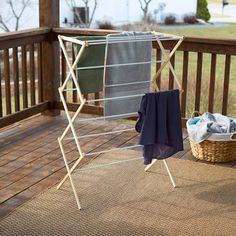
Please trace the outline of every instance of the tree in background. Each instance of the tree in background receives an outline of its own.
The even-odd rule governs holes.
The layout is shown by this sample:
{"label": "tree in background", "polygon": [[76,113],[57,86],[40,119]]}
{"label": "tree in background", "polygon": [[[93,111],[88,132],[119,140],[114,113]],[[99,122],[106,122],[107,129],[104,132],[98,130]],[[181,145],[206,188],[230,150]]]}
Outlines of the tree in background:
{"label": "tree in background", "polygon": [[147,22],[149,17],[148,12],[149,4],[150,4],[152,0],[138,0],[140,4],[141,9],[143,12],[143,19],[146,23]]}
{"label": "tree in background", "polygon": [[[18,0],[16,5],[16,0],[5,0],[5,4],[6,4],[10,11],[10,14],[6,17],[5,17],[0,13],[0,28],[6,32],[10,32],[9,22],[14,20],[15,21],[15,25],[14,29],[16,32],[19,28],[19,26],[20,20],[23,14],[27,7],[29,7],[31,4],[30,0]],[[3,5],[3,3],[0,4]]]}
{"label": "tree in background", "polygon": [[[66,0],[66,2],[69,7],[73,12],[75,17],[78,22],[78,23],[80,26],[81,27],[89,28],[93,20],[94,15],[97,7],[97,0],[93,0],[93,7],[91,15],[89,15],[89,2],[92,2],[89,0],[83,0],[79,1],[73,0]],[[77,7],[79,4],[79,2],[82,2],[84,7],[85,13],[84,21],[82,17],[81,15],[81,12],[80,12],[78,7]]]}
{"label": "tree in background", "polygon": [[200,19],[202,19],[206,21],[208,21],[210,18],[211,17],[208,9],[207,6],[208,5],[207,0],[198,0],[197,3],[197,10],[196,17]]}

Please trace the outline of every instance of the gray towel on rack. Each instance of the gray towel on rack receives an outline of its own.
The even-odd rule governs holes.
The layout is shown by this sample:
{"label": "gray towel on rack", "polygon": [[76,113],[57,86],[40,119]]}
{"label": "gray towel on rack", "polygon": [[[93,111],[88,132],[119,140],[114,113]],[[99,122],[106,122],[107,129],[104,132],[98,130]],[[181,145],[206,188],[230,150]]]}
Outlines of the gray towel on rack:
{"label": "gray towel on rack", "polygon": [[[149,92],[150,83],[151,75],[151,60],[152,44],[151,40],[147,41],[136,41],[129,38],[135,36],[152,36],[152,33],[148,32],[125,32],[127,33],[107,35],[107,40],[108,44],[107,53],[106,65],[119,64],[129,63],[144,62],[149,62],[146,64],[130,65],[122,66],[118,66],[106,68],[105,79],[104,92],[105,98],[118,97],[133,95],[141,95],[136,97],[119,99],[113,100],[105,100],[104,105],[104,115],[107,116],[122,114],[133,113],[137,112],[139,107],[142,96],[142,94]],[[112,43],[108,42],[115,39],[115,38],[119,38],[127,42]],[[115,86],[114,85],[127,83],[131,83],[133,82],[142,82],[138,83],[129,85]],[[128,117],[131,115],[125,115],[121,117]]]}

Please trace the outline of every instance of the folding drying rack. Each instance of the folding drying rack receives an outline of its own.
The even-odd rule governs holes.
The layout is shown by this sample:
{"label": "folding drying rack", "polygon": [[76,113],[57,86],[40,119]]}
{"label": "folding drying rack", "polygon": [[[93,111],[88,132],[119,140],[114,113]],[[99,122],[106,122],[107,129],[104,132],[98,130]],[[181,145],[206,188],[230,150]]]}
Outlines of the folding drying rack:
{"label": "folding drying rack", "polygon": [[[138,147],[142,145],[136,145],[100,151],[101,152],[86,153],[88,154],[83,153],[79,140],[86,137],[93,137],[117,133],[121,133],[127,131],[134,130],[134,128],[130,129],[126,129],[87,135],[77,136],[74,126],[74,123],[79,114],[86,103],[116,99],[121,99],[125,97],[104,98],[100,99],[86,100],[81,92],[81,91],[75,72],[78,63],[85,49],[91,45],[105,44],[105,56],[104,65],[92,66],[87,67],[83,69],[107,68],[111,67],[120,66],[137,65],[150,63],[162,63],[159,69],[153,77],[151,81],[156,91],[158,91],[157,78],[165,67],[168,66],[173,75],[175,81],[180,90],[182,91],[181,86],[170,60],[182,42],[183,41],[183,37],[167,34],[152,32],[152,34],[150,35],[122,37],[113,37],[108,40],[104,39],[90,40],[83,41],[76,38],[59,35],[58,37],[61,49],[65,58],[69,71],[65,80],[59,88],[60,97],[68,120],[68,124],[60,137],[58,137],[58,141],[67,172],[67,173],[57,187],[58,190],[68,177],[69,178],[78,208],[81,209],[81,205],[78,196],[72,177],[72,173],[84,157],[93,155],[116,151],[124,149],[130,149]],[[137,42],[144,42],[146,41],[156,41],[158,44],[163,56],[161,60],[157,61],[143,62],[135,62],[114,64],[106,65],[106,54],[108,45],[112,43]],[[79,107],[71,117],[69,112],[63,92],[69,89],[66,89],[67,84],[71,78],[75,86],[79,100]],[[63,140],[67,140],[72,138],[75,142],[79,153],[79,157],[71,168],[69,167],[65,151],[63,145]],[[73,63],[70,62],[68,53],[65,47],[65,42],[69,42],[76,45],[80,45],[80,49],[75,58]],[[95,121],[101,119],[118,118],[123,117],[124,113],[119,115],[107,116],[80,119],[79,122],[90,121]],[[167,54],[161,41],[171,41],[169,40],[177,42],[176,43],[172,50]],[[169,176],[174,188],[176,186],[170,171],[165,160],[163,160]],[[122,162],[136,160],[143,158],[144,157],[140,157],[127,160],[122,160],[117,162],[109,163],[112,164],[120,163]],[[64,138],[70,129],[74,137]],[[137,112],[135,113],[129,113],[125,115],[130,117],[137,116]],[[146,171],[155,163],[156,159],[144,169]],[[134,95],[126,96],[126,98],[134,96],[142,96],[145,94],[140,94],[138,95]],[[131,85],[136,83],[130,83],[125,85]]]}

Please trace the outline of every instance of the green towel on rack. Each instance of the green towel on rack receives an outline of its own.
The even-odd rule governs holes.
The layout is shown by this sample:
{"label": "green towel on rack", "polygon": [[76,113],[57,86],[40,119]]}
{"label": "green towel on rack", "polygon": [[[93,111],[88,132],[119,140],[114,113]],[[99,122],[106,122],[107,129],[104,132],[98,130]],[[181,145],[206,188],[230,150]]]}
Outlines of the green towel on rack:
{"label": "green towel on rack", "polygon": [[[76,73],[78,81],[82,94],[85,94],[98,92],[103,90],[103,76],[104,68],[95,68],[91,69],[77,69]],[[77,68],[79,67],[98,66],[104,65],[105,48],[105,44],[100,44],[96,45],[89,45],[89,46],[85,48],[79,61],[77,65]],[[106,37],[105,36],[82,36],[76,38],[83,41],[92,40],[106,39]],[[75,56],[77,55],[81,47],[81,45],[76,44],[74,47]]]}

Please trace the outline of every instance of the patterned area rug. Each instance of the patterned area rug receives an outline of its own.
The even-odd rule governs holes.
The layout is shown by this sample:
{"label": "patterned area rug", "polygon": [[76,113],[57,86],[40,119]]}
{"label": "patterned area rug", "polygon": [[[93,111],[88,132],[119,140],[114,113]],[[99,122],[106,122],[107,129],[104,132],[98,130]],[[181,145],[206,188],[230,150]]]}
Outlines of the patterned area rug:
{"label": "patterned area rug", "polygon": [[145,174],[142,160],[136,160],[113,165],[106,165],[101,168],[92,168],[99,165],[137,156],[134,151],[125,151],[118,154],[107,154],[98,158],[88,165],[84,171],[77,170],[73,175],[83,210],[78,209],[68,180],[60,191],[53,187],[14,211],[0,222],[0,235],[71,235],[120,235],[138,235],[187,235],[235,235],[236,229],[236,170],[219,166],[169,158],[167,162],[178,187],[173,188],[163,162],[159,161]]}

